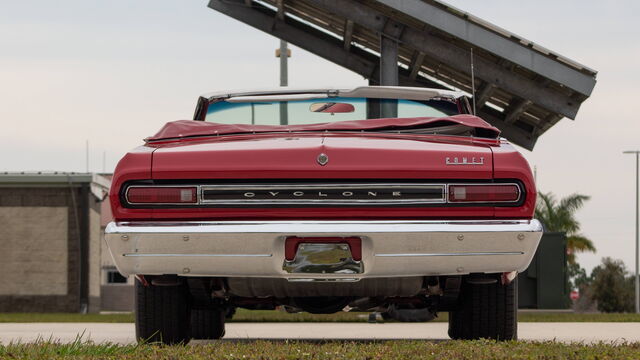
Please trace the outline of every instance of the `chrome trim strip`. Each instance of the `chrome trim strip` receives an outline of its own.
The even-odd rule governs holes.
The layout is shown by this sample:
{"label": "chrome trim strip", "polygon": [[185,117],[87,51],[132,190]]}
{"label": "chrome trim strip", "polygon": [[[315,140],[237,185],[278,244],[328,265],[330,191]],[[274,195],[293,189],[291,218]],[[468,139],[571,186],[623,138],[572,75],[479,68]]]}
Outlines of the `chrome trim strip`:
{"label": "chrome trim strip", "polygon": [[318,277],[320,278],[287,278],[288,282],[299,282],[303,283],[314,282],[357,282],[361,280],[360,278],[334,278],[326,277],[322,278]]}
{"label": "chrome trim strip", "polygon": [[386,233],[425,231],[432,232],[542,232],[542,224],[537,220],[487,220],[483,221],[473,220],[444,221],[416,220],[381,221],[379,220],[345,221],[205,221],[165,222],[161,221],[153,222],[110,222],[105,229],[105,234],[166,233],[280,233],[298,234],[313,233]]}
{"label": "chrome trim strip", "polygon": [[253,95],[243,95],[231,97],[225,99],[226,102],[231,103],[240,103],[263,102],[280,102],[299,101],[321,99],[325,99],[329,98],[329,94],[325,93],[316,93],[314,94],[295,94],[281,95],[277,94],[263,95],[251,96]]}
{"label": "chrome trim strip", "polygon": [[313,205],[362,205],[383,204],[387,204],[391,205],[396,204],[444,204],[443,200],[435,199],[399,199],[395,200],[391,199],[385,200],[366,200],[362,199],[346,200],[339,199],[327,200],[328,201],[317,199],[288,199],[280,201],[274,200],[226,200],[222,201],[210,200],[202,203],[202,205],[248,205],[252,204],[257,205],[302,205],[306,204]]}
{"label": "chrome trim strip", "polygon": [[272,254],[178,254],[172,253],[174,254],[149,253],[126,253],[121,256],[128,257],[272,257]]}
{"label": "chrome trim strip", "polygon": [[[426,100],[436,97],[442,97],[450,99],[456,99],[464,96],[464,92],[456,91],[427,88],[378,86],[374,87],[368,86],[360,86],[352,88],[278,88],[256,89],[244,89],[221,92],[209,92],[201,95],[201,97],[211,101],[218,99],[223,100],[236,97],[245,96],[288,95],[311,94],[325,94],[331,97],[368,97],[398,99],[408,99],[412,95],[413,100]],[[376,96],[372,96],[371,92],[375,92]]]}
{"label": "chrome trim strip", "polygon": [[409,204],[441,204],[444,202],[438,200],[434,201],[427,199],[397,200],[340,200],[338,199],[329,201],[317,200],[301,200],[290,199],[282,201],[270,200],[266,201],[258,200],[227,200],[219,202],[215,201],[203,203],[209,205],[248,205],[252,204],[257,205],[306,205],[304,204],[313,205],[361,205],[386,204],[391,205],[396,204],[400,205]]}
{"label": "chrome trim strip", "polygon": [[420,188],[427,187],[442,188],[446,184],[442,183],[372,183],[327,184],[310,183],[308,184],[238,184],[228,185],[224,184],[216,185],[202,185],[203,188],[212,188],[217,189],[221,188],[227,190],[272,190],[281,188],[287,190],[310,189],[322,188],[323,189],[337,188],[352,189],[356,188],[361,189],[387,187]]}
{"label": "chrome trim strip", "polygon": [[[355,205],[372,204],[442,204],[447,203],[446,184],[440,183],[417,184],[413,183],[391,183],[326,184],[310,183],[310,184],[239,184],[228,185],[226,184],[214,185],[200,185],[201,190],[199,200],[199,204],[207,205],[208,204],[229,205],[248,204],[281,205],[304,204],[343,205],[353,204]],[[248,199],[218,200],[204,199],[204,193],[208,190],[246,191],[247,192],[263,190],[297,191],[306,190],[356,190],[379,189],[381,188],[394,189],[413,189],[440,190],[439,198],[407,199],[352,199],[348,198],[327,200],[321,199],[297,199],[293,198],[283,199]]]}
{"label": "chrome trim strip", "polygon": [[519,251],[517,252],[477,252],[455,253],[401,253],[395,254],[397,253],[374,254],[374,256],[379,257],[427,257],[450,256],[482,256],[505,255],[523,255],[524,252]]}

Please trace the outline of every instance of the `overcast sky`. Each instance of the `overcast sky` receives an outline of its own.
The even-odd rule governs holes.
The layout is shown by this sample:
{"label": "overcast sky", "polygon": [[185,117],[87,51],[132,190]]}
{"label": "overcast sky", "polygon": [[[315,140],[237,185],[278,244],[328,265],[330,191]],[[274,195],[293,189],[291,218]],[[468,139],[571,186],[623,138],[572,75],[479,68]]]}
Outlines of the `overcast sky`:
{"label": "overcast sky", "polygon": [[[0,171],[85,171],[85,140],[90,141],[90,171],[103,171],[103,156],[106,152],[105,171],[112,171],[119,157],[168,121],[191,118],[197,96],[212,90],[277,86],[278,82],[278,64],[273,52],[279,40],[207,8],[205,0],[114,0],[16,1],[0,0]],[[585,235],[595,242],[599,253],[578,257],[584,266],[591,269],[603,255],[623,259],[629,268],[633,269],[634,231],[634,159],[621,151],[640,148],[640,123],[637,109],[640,57],[639,1],[565,1],[449,0],[451,4],[598,71],[598,82],[591,98],[584,103],[575,121],[564,119],[541,137],[534,152],[522,151],[537,170],[539,189],[563,196],[576,192],[593,196],[578,215]],[[290,86],[348,86],[366,84],[361,77],[295,47],[290,63]]]}

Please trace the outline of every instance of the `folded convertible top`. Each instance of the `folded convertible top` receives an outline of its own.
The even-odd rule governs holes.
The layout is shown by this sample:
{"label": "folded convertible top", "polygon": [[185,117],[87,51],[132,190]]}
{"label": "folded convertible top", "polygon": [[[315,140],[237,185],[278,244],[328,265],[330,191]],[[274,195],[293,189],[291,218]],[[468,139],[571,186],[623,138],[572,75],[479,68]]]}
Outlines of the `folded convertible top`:
{"label": "folded convertible top", "polygon": [[426,129],[444,126],[461,125],[474,129],[474,136],[488,138],[498,138],[500,131],[479,117],[467,114],[444,117],[394,118],[372,119],[296,125],[256,125],[226,124],[189,120],[180,120],[167,123],[154,135],[144,140],[148,142],[177,139],[191,137],[227,135],[236,134],[259,133],[304,132],[327,131],[376,131],[414,129],[422,128]]}

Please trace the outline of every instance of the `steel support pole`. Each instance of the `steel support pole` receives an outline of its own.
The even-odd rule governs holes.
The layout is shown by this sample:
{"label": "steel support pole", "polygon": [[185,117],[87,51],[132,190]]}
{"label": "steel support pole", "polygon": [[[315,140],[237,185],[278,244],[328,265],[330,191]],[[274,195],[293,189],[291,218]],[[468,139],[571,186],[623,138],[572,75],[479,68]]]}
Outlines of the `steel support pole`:
{"label": "steel support pole", "polygon": [[[280,86],[284,87],[288,86],[288,55],[287,42],[283,40],[280,40]],[[280,102],[280,125],[288,125],[288,108],[286,102]]]}
{"label": "steel support pole", "polygon": [[640,218],[639,219],[640,213],[640,151],[637,150],[633,151],[624,151],[623,154],[635,154],[636,160],[636,185],[635,200],[636,204],[635,221],[635,312],[640,314],[640,288],[639,265],[640,237],[640,228],[639,224]]}
{"label": "steel support pole", "polygon": [[638,213],[640,209],[638,202],[638,193],[640,189],[640,180],[638,179],[640,176],[638,171],[640,171],[638,167],[639,163],[638,158],[639,153],[636,150],[636,314],[640,313],[640,278],[638,278],[638,249],[639,245],[638,244]]}
{"label": "steel support pole", "polygon": [[[399,82],[398,63],[398,45],[397,41],[382,34],[380,37],[380,85],[385,86],[398,86]],[[381,100],[381,117],[386,118],[397,117],[397,100]]]}
{"label": "steel support pole", "polygon": [[[380,114],[380,109],[381,105],[380,103],[380,99],[370,98],[366,98],[367,104],[367,119],[377,119],[381,117]],[[368,78],[368,85],[371,86],[376,86],[380,84],[374,80],[370,78],[369,80]]]}
{"label": "steel support pole", "polygon": [[288,86],[288,45],[286,41],[280,39],[280,86]]}

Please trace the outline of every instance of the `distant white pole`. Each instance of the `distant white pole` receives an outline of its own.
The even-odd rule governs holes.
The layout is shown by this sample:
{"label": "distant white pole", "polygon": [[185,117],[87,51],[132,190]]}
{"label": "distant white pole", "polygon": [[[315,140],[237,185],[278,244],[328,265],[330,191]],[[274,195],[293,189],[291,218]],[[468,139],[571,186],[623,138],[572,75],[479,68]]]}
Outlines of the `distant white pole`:
{"label": "distant white pole", "polygon": [[106,151],[103,151],[102,166],[102,172],[105,173],[106,173]]}
{"label": "distant white pole", "polygon": [[640,205],[639,201],[640,183],[639,175],[640,167],[640,162],[639,157],[640,151],[636,150],[637,151],[624,151],[625,154],[635,154],[636,160],[636,192],[635,196],[636,202],[635,225],[635,312],[640,314],[640,289],[639,266],[639,239],[640,235],[639,228],[639,219]]}
{"label": "distant white pole", "polygon": [[86,173],[89,173],[89,140],[86,140],[85,158],[86,162]]}

